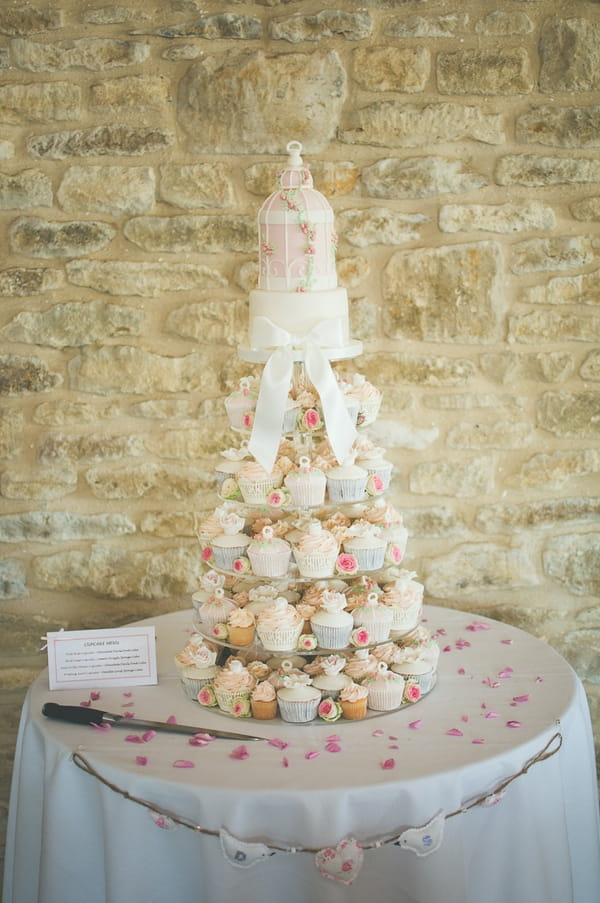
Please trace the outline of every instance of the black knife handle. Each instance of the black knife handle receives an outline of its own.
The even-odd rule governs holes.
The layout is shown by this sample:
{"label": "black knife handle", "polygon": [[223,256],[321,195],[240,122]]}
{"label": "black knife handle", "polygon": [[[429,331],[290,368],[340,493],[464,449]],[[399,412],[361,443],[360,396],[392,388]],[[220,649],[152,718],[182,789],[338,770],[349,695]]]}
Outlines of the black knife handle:
{"label": "black knife handle", "polygon": [[104,712],[95,709],[79,706],[72,706],[62,705],[52,702],[47,702],[43,705],[42,712],[47,717],[79,724],[101,724],[103,720]]}

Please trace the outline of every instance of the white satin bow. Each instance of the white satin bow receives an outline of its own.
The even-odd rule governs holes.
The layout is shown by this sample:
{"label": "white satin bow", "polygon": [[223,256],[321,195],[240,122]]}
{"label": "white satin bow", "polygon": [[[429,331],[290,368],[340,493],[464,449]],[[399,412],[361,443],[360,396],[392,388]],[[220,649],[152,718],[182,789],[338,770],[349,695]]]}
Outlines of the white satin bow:
{"label": "white satin bow", "polygon": [[282,431],[283,419],[292,378],[294,358],[293,348],[302,348],[306,375],[315,388],[320,398],[328,437],[334,454],[340,463],[348,456],[356,437],[356,431],[347,410],[343,394],[338,385],[329,361],[321,346],[332,347],[342,347],[344,340],[343,322],[337,317],[319,323],[303,336],[294,335],[281,328],[265,317],[256,317],[253,328],[253,344],[267,348],[275,348],[264,367],[255,413],[253,429],[248,446],[250,452],[267,472],[271,472],[276,458]]}

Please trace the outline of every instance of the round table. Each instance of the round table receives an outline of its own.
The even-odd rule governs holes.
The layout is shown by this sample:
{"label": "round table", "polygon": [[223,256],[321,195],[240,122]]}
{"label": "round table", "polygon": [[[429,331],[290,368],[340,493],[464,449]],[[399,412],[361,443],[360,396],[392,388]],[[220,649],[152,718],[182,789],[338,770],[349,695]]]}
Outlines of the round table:
{"label": "round table", "polygon": [[363,721],[303,725],[229,718],[187,699],[179,683],[172,659],[191,633],[191,610],[149,619],[156,629],[159,680],[156,686],[102,689],[92,706],[111,712],[197,725],[200,732],[218,728],[263,735],[269,742],[196,739],[169,733],[150,735],[116,726],[106,730],[48,720],[41,714],[43,703],[90,704],[90,692],[70,689],[50,693],[46,671],[31,685],[23,709],[16,752],[7,837],[4,903],[162,903],[166,900],[223,903],[242,898],[245,903],[372,900],[387,903],[596,903],[600,898],[600,835],[595,765],[589,712],[582,685],[567,662],[545,643],[511,626],[455,610],[425,606],[424,622],[441,647],[437,687],[416,705]]}

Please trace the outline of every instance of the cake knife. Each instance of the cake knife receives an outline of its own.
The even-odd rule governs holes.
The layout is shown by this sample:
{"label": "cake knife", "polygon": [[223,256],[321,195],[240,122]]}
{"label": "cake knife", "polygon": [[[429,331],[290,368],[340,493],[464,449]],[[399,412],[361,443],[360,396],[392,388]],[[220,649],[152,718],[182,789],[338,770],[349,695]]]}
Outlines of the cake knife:
{"label": "cake knife", "polygon": [[151,730],[185,734],[190,735],[205,734],[218,738],[247,741],[254,740],[265,740],[269,738],[218,729],[210,729],[182,724],[166,722],[160,722],[136,718],[132,718],[83,706],[74,706],[62,705],[52,702],[46,702],[42,708],[42,713],[49,718],[80,724],[95,725],[101,726],[106,725],[126,727],[133,729]]}

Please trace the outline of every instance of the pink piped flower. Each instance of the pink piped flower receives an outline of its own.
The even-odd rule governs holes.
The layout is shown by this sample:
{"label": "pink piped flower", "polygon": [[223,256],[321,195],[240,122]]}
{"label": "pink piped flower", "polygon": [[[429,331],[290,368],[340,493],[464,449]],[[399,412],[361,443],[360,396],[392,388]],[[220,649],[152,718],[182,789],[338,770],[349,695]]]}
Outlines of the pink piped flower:
{"label": "pink piped flower", "polygon": [[415,703],[420,699],[421,695],[421,689],[418,683],[409,680],[406,684],[404,691],[404,697],[408,702]]}
{"label": "pink piped flower", "polygon": [[349,553],[342,553],[336,558],[336,572],[348,575],[352,575],[358,571],[358,563],[356,557]]}
{"label": "pink piped flower", "polygon": [[232,567],[234,572],[238,574],[244,574],[249,573],[251,567],[249,559],[245,556],[242,556],[234,560]]}
{"label": "pink piped flower", "polygon": [[211,546],[205,546],[201,553],[201,557],[204,562],[210,561],[213,556],[213,551]]}
{"label": "pink piped flower", "polygon": [[254,411],[248,411],[243,414],[242,421],[243,427],[247,429],[252,429],[254,422]]}
{"label": "pink piped flower", "polygon": [[282,490],[278,489],[274,489],[268,494],[267,498],[267,502],[270,507],[280,508],[285,505],[286,501],[286,493]]}
{"label": "pink piped flower", "polygon": [[302,421],[305,428],[309,431],[313,431],[320,428],[322,424],[321,418],[319,412],[315,408],[307,409],[302,416]]}

